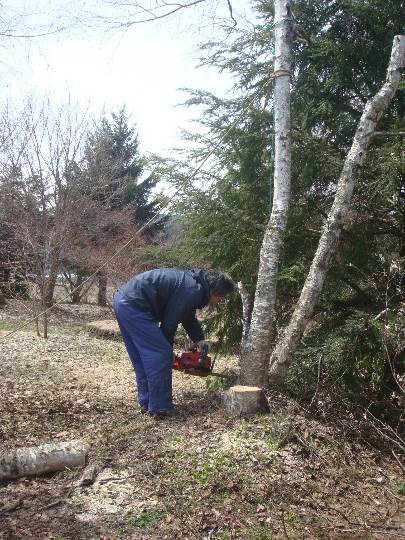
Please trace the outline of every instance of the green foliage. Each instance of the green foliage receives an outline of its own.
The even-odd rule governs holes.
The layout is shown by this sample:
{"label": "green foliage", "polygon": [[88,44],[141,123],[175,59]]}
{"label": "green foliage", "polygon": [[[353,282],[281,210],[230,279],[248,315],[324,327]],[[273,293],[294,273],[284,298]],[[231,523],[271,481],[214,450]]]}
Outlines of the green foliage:
{"label": "green foliage", "polygon": [[[258,0],[255,4],[263,23],[253,29],[227,28],[224,40],[206,44],[202,49],[202,63],[233,74],[238,98],[222,100],[208,92],[192,91],[186,104],[199,110],[204,135],[184,134],[187,140],[194,143],[180,160],[160,163],[160,173],[180,191],[173,210],[179,229],[171,250],[177,245],[186,264],[210,266],[228,271],[236,280],[241,280],[254,296],[261,243],[268,219],[272,187],[273,133],[272,100],[264,86],[272,70],[272,44],[273,2]],[[295,21],[304,29],[308,39],[294,41],[294,74],[292,87],[293,143],[292,201],[278,283],[276,334],[288,321],[307,274],[327,215],[332,204],[339,175],[364,105],[384,81],[394,35],[402,32],[404,3],[394,0],[344,1],[333,0],[295,1],[293,7]],[[334,262],[308,333],[295,358],[289,381],[290,389],[299,395],[312,396],[317,386],[320,357],[322,384],[328,383],[350,396],[392,395],[398,388],[395,377],[403,375],[404,333],[400,322],[405,291],[404,269],[405,245],[405,164],[403,136],[374,137],[365,165],[359,174],[348,221],[341,237],[338,256]],[[219,339],[221,351],[236,351],[241,337],[241,302],[236,295],[205,319],[206,329]],[[402,86],[385,116],[380,122],[379,129],[395,133],[405,131],[404,90]],[[194,165],[212,150],[208,168],[198,173],[192,183],[186,181]],[[262,103],[252,102],[252,94],[262,88]],[[245,108],[241,121],[230,129],[233,122]],[[394,366],[396,374],[390,373],[390,365]],[[388,316],[378,317],[386,309]]]}
{"label": "green foliage", "polygon": [[396,483],[397,493],[402,496],[405,496],[405,481],[401,480],[398,480]]}
{"label": "green foliage", "polygon": [[320,364],[323,389],[330,388],[355,399],[364,398],[368,400],[387,396],[399,390],[392,373],[402,374],[404,370],[404,351],[403,344],[398,338],[398,326],[401,326],[400,314],[395,314],[376,320],[375,312],[366,313],[360,310],[353,310],[351,314],[343,313],[340,319],[332,316],[321,322],[306,340],[304,347],[297,351],[288,379],[288,385],[293,392],[311,396],[315,393]]}
{"label": "green foliage", "polygon": [[221,482],[232,474],[235,470],[235,463],[233,458],[230,454],[220,453],[214,456],[200,467],[194,471],[193,470],[192,477],[199,483],[205,485]]}
{"label": "green foliage", "polygon": [[[179,231],[177,243],[188,266],[209,266],[229,272],[236,281],[241,279],[253,294],[256,279],[261,241],[269,210],[270,173],[268,160],[262,158],[268,151],[268,131],[266,119],[259,120],[258,111],[252,110],[251,116],[245,119],[242,125],[229,134],[227,140],[217,150],[217,157],[225,171],[207,190],[186,186],[184,195],[178,199],[175,209]],[[240,313],[240,298],[236,295],[205,318],[207,332],[215,334],[221,344],[221,350],[230,350],[240,341],[241,327],[239,317],[235,317],[235,313]],[[219,136],[232,120],[228,117],[213,120],[212,130]],[[172,180],[177,187],[183,180],[183,175],[178,175],[179,168],[176,168],[176,175]],[[226,107],[226,103],[222,101],[221,106]]]}
{"label": "green foliage", "polygon": [[[294,3],[294,14],[298,21],[310,38],[310,45],[306,46],[300,42],[296,42],[295,53],[295,67],[299,74],[296,80],[293,103],[293,115],[305,128],[322,134],[323,138],[335,146],[345,149],[350,141],[366,100],[375,93],[385,78],[385,74],[394,35],[402,33],[404,9],[404,2],[395,0],[371,0],[366,2],[357,0],[348,0],[343,3],[337,0],[330,1],[318,0],[309,3],[304,0],[299,0]],[[394,109],[400,101],[396,100]]]}
{"label": "green foliage", "polygon": [[207,390],[214,392],[222,391],[225,387],[224,380],[222,377],[212,375],[205,378],[204,380]]}
{"label": "green foliage", "polygon": [[104,115],[88,136],[86,143],[84,162],[85,168],[84,175],[85,189],[90,190],[92,197],[98,200],[104,206],[112,210],[132,207],[134,211],[134,218],[139,224],[148,220],[157,212],[158,204],[151,199],[151,191],[158,181],[152,174],[143,179],[144,160],[139,154],[139,139],[134,127],[129,126],[129,118],[124,108],[117,113],[111,113],[111,119]]}
{"label": "green foliage", "polygon": [[144,530],[149,528],[157,524],[161,520],[163,515],[160,510],[152,510],[148,511],[145,511],[138,516],[134,516],[131,514],[128,515],[127,520],[128,525],[132,527],[137,529]]}

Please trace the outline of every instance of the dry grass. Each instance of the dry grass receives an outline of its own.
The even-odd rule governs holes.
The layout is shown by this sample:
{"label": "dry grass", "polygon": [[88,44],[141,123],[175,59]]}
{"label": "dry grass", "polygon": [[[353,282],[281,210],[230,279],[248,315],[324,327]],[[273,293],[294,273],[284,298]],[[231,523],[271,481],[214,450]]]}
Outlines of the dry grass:
{"label": "dry grass", "polygon": [[[348,438],[340,426],[309,417],[296,403],[276,394],[269,396],[273,414],[247,419],[230,418],[222,411],[219,394],[207,391],[204,380],[179,373],[174,373],[174,391],[181,415],[163,423],[138,413],[134,391],[133,373],[121,342],[96,339],[82,325],[90,320],[108,318],[108,311],[89,306],[62,306],[55,315],[49,340],[41,340],[31,331],[20,331],[1,345],[0,379],[1,441],[5,448],[78,438],[90,443],[89,461],[99,464],[101,471],[95,484],[89,487],[72,487],[82,471],[67,471],[41,478],[22,479],[0,486],[0,538],[9,539],[214,539],[219,540],[334,539],[405,539],[404,502],[400,489],[401,469],[395,460],[360,441]],[[11,304],[7,312],[1,311],[1,328],[12,328],[25,317],[23,312]],[[217,370],[226,368],[235,359],[220,359]]]}

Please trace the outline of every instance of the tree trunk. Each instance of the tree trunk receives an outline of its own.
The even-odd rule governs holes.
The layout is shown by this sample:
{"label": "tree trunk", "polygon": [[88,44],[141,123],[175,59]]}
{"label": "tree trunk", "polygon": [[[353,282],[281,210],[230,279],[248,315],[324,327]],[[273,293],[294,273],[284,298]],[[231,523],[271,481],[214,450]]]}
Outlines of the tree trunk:
{"label": "tree trunk", "polygon": [[105,273],[101,271],[98,275],[98,293],[97,302],[98,306],[107,306],[107,277]]}
{"label": "tree trunk", "polygon": [[42,310],[41,309],[42,303],[40,299],[41,298],[34,297],[33,301],[32,302],[32,310],[34,318],[35,329],[37,337],[43,337],[41,336],[40,327],[40,318],[39,314],[40,314]]}
{"label": "tree trunk", "polygon": [[83,284],[85,277],[82,273],[78,271],[77,274],[77,278],[75,283],[71,284],[72,291],[71,294],[71,300],[73,304],[80,304],[82,296],[83,288]]}
{"label": "tree trunk", "polygon": [[266,229],[261,250],[258,278],[251,323],[247,340],[241,356],[241,371],[240,380],[241,384],[262,387],[267,385],[268,368],[276,295],[277,273],[287,219],[290,195],[291,169],[290,91],[292,51],[292,29],[290,3],[284,0],[275,0],[274,30],[275,46],[274,73],[275,80],[274,87],[275,156],[274,175],[274,191],[271,217]]}
{"label": "tree trunk", "polygon": [[243,351],[245,347],[249,331],[251,319],[252,311],[252,300],[250,295],[242,281],[238,282],[238,287],[242,303],[242,330],[241,351]]}
{"label": "tree trunk", "polygon": [[71,441],[69,442],[61,442],[54,444],[46,444],[36,447],[27,447],[15,450],[0,453],[0,482],[26,476],[39,475],[60,470],[67,468],[80,467],[85,465],[85,461],[87,449],[85,445],[80,441]]}
{"label": "tree trunk", "polygon": [[54,293],[57,279],[57,271],[56,269],[52,269],[46,279],[45,284],[45,299],[44,297],[46,307],[48,307],[52,306],[53,302]]}
{"label": "tree trunk", "polygon": [[43,322],[43,338],[46,339],[48,338],[48,326],[49,320],[47,308],[48,307],[47,305],[43,305],[42,307],[42,311],[43,315],[42,314]]}
{"label": "tree trunk", "polygon": [[326,275],[336,252],[341,231],[346,221],[354,186],[355,179],[364,160],[375,129],[379,120],[390,104],[398,87],[401,77],[401,70],[404,66],[405,46],[405,36],[395,36],[390,61],[388,68],[386,82],[376,96],[367,102],[353,140],[352,146],[346,158],[341,175],[338,182],[334,202],[322,232],[321,238],[308,275],[297,304],[289,324],[284,331],[273,352],[270,363],[270,376],[273,382],[282,383],[285,379],[289,365],[313,312],[322,290]]}

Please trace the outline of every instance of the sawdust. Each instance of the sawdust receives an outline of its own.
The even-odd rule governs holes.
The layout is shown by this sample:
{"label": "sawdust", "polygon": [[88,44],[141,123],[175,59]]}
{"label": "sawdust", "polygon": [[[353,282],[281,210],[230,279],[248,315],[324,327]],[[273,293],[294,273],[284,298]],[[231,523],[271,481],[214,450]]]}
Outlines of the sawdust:
{"label": "sawdust", "polygon": [[80,521],[96,521],[108,515],[113,515],[120,514],[124,515],[132,511],[140,513],[146,509],[156,507],[158,503],[157,499],[150,499],[142,486],[137,485],[134,476],[135,468],[120,468],[117,472],[112,468],[107,468],[98,475],[95,483],[90,488],[78,489],[74,492],[71,498],[71,502],[83,509],[75,517]]}

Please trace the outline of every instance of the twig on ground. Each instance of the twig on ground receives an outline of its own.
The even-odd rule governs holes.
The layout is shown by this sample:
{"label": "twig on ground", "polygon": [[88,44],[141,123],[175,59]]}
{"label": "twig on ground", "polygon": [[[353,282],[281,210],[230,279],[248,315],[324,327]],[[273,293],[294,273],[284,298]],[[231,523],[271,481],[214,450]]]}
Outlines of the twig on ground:
{"label": "twig on ground", "polygon": [[311,452],[312,452],[320,459],[326,464],[329,465],[330,463],[324,458],[319,453],[316,449],[300,437],[295,432],[295,436],[298,441],[306,448]]}
{"label": "twig on ground", "polygon": [[402,471],[405,473],[405,468],[400,461],[398,457],[394,451],[395,450],[391,450],[392,453],[395,459],[399,465]]}
{"label": "twig on ground", "polygon": [[52,508],[61,504],[65,504],[67,502],[66,499],[59,499],[55,501],[38,509],[37,512],[45,510]]}
{"label": "twig on ground", "polygon": [[22,506],[23,502],[23,499],[21,498],[20,497],[17,501],[0,509],[0,515],[1,515],[13,512],[13,511],[18,509]]}
{"label": "twig on ground", "polygon": [[324,505],[320,506],[324,509],[337,513],[345,519],[347,523],[348,523],[353,526],[364,526],[364,524],[354,521],[350,520],[345,513],[338,509],[324,504]]}
{"label": "twig on ground", "polygon": [[[382,421],[373,415],[368,409],[364,409],[365,417],[369,422],[369,423],[374,429],[376,431],[384,438],[390,441],[397,446],[403,451],[405,450],[405,442],[392,428],[392,427]],[[383,432],[382,429],[386,430],[393,435],[391,436],[387,434]],[[381,428],[377,427],[378,424],[380,424]],[[370,415],[372,419],[368,418]]]}
{"label": "twig on ground", "polygon": [[155,475],[150,469],[148,463],[145,463],[146,468],[150,475],[154,477],[156,477],[156,473]]}
{"label": "twig on ground", "polygon": [[133,478],[137,476],[137,474],[133,474],[125,477],[112,477],[98,480],[97,482],[101,484],[102,484],[114,481],[124,481],[128,479]]}
{"label": "twig on ground", "polygon": [[[365,532],[370,533],[371,531],[370,529],[365,527],[348,529],[346,528],[342,528],[338,525],[327,527],[327,529],[332,530],[339,533],[363,533]],[[373,533],[374,532],[382,533],[380,532],[390,530],[390,538],[394,538],[393,534],[397,538],[402,539],[403,537],[402,532],[401,535],[394,532],[394,530],[402,531],[404,528],[393,526],[389,526],[385,527],[378,527],[377,529],[373,529]]]}

